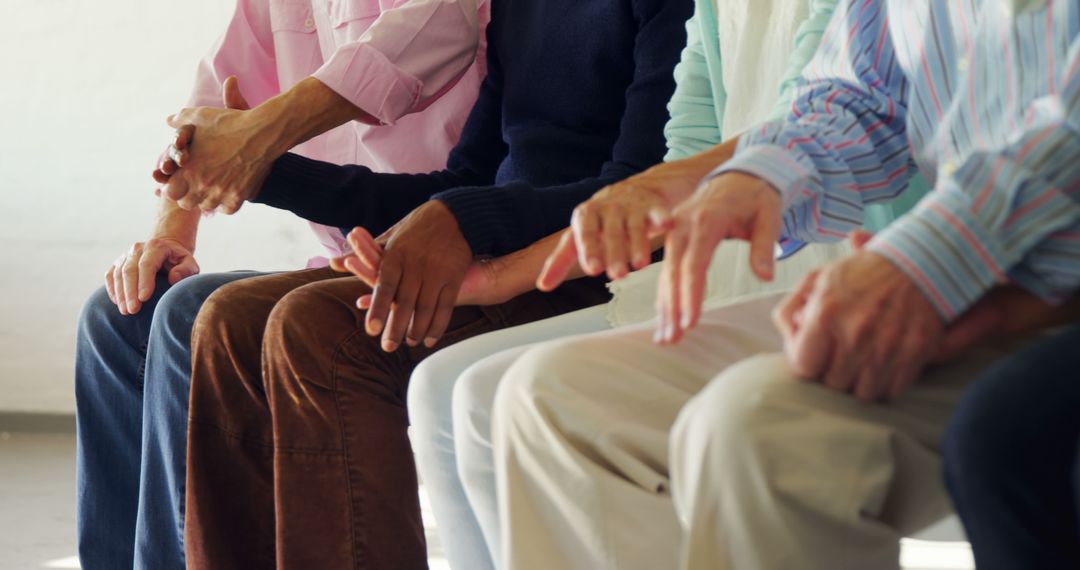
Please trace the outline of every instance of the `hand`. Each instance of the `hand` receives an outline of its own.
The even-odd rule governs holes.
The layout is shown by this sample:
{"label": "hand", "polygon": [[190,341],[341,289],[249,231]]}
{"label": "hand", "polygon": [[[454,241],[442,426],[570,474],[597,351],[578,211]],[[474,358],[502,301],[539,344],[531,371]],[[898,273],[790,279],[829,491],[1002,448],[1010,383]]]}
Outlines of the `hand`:
{"label": "hand", "polygon": [[382,348],[391,353],[404,341],[415,347],[422,341],[429,348],[434,346],[445,332],[473,257],[471,251],[460,230],[456,218],[442,202],[432,200],[417,208],[373,243],[382,245],[382,251],[375,251],[361,244],[354,244],[355,259],[345,259],[341,264],[373,286],[365,327],[370,336],[382,335]]}
{"label": "hand", "polygon": [[[152,174],[155,181],[160,185],[166,184],[174,173],[186,163],[188,156],[188,147],[194,133],[194,127],[190,125],[185,125],[175,130],[173,141],[159,157],[156,168]],[[161,185],[154,192],[159,196],[161,195]]]}
{"label": "hand", "polygon": [[994,288],[948,327],[944,341],[932,360],[935,363],[947,362],[985,341],[995,338],[1016,338],[1036,331],[1063,325],[1080,320],[1080,294],[1062,306],[1051,304],[1015,285]]}
{"label": "hand", "polygon": [[[248,105],[240,94],[237,80],[231,76],[224,84],[224,97],[228,109],[202,107],[184,109],[166,120],[169,125],[180,130],[176,141],[187,143],[186,150],[175,145],[169,149],[169,155],[175,164],[184,168],[173,172],[163,186],[163,194],[187,210],[198,208],[204,211],[214,211],[220,207],[225,214],[232,214],[257,193],[268,173],[273,160],[280,154],[271,143],[274,138],[266,133],[276,125],[261,121],[257,113],[246,111]],[[198,141],[183,140],[183,128],[191,128],[198,132]],[[163,163],[162,174],[166,167]]]}
{"label": "hand", "polygon": [[696,325],[700,316],[707,282],[707,272],[716,248],[725,239],[742,239],[750,242],[750,259],[752,271],[760,280],[771,281],[774,269],[774,248],[781,232],[781,200],[778,192],[762,179],[746,174],[732,171],[715,178],[697,190],[694,195],[673,211],[672,226],[666,237],[664,259],[657,296],[658,327],[654,339],[661,343],[674,343],[679,341],[684,333]]}
{"label": "hand", "polygon": [[[171,176],[185,164],[189,157],[188,149],[194,134],[194,127],[190,125],[183,125],[176,129],[173,142],[162,153],[159,157],[156,170],[151,174],[155,181],[162,185],[166,184]],[[225,108],[237,110],[249,110],[250,107],[239,91],[238,79],[231,75],[223,84],[223,101]],[[156,191],[157,196],[161,196],[161,186]]]}
{"label": "hand", "polygon": [[173,238],[161,237],[133,244],[129,250],[118,258],[105,274],[106,290],[110,298],[117,306],[122,315],[135,314],[141,309],[142,304],[150,298],[154,292],[157,274],[163,270],[168,271],[168,282],[173,285],[182,279],[199,273],[199,267],[192,254],[192,247]]}
{"label": "hand", "polygon": [[551,291],[564,282],[577,261],[589,276],[597,276],[606,271],[609,278],[614,280],[622,278],[631,270],[642,269],[650,263],[653,246],[651,240],[662,235],[671,227],[670,210],[690,197],[703,176],[718,164],[729,158],[734,145],[733,141],[696,156],[654,166],[639,174],[604,188],[574,210],[570,232],[566,233],[548,258],[537,282],[540,290]]}
{"label": "hand", "polygon": [[[851,393],[861,400],[868,401],[897,397],[913,384],[940,346],[945,336],[945,323],[915,284],[889,261],[876,253],[860,250],[844,259],[836,261],[807,275],[793,292],[774,310],[773,319],[783,337],[785,354],[794,372],[803,378],[819,380],[832,389]],[[866,240],[855,239],[857,248]]]}

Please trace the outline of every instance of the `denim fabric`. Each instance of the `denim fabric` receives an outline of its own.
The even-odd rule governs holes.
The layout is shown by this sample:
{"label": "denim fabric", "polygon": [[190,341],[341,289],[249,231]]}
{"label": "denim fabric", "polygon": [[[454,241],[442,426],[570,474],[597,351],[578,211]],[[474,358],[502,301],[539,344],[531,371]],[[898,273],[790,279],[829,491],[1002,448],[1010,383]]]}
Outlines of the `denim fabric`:
{"label": "denim fabric", "polygon": [[1080,325],[1040,341],[1001,361],[976,380],[959,404],[944,440],[944,461],[948,487],[974,550],[976,564],[979,570],[1080,568],[1080,528],[1077,521],[1080,510],[1080,340]]}
{"label": "denim fabric", "polygon": [[83,570],[114,570],[128,568],[167,570],[184,568],[182,541],[187,414],[190,371],[190,340],[192,323],[203,301],[221,285],[258,274],[253,271],[192,276],[170,287],[163,274],[158,279],[154,295],[136,315],[122,316],[101,287],[85,303],[78,327],[75,383],[77,411],[77,533],[80,558]]}

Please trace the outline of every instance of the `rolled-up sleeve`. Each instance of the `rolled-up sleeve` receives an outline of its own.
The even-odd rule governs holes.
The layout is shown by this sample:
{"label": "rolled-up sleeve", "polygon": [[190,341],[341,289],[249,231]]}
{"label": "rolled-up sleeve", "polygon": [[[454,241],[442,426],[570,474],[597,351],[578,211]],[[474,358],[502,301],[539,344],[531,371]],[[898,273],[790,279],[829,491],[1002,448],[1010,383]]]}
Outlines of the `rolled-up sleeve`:
{"label": "rolled-up sleeve", "polygon": [[384,124],[391,124],[401,117],[424,109],[452,87],[478,58],[482,10],[487,10],[487,0],[408,0],[382,14],[357,40],[341,46],[313,75],[337,93]]}

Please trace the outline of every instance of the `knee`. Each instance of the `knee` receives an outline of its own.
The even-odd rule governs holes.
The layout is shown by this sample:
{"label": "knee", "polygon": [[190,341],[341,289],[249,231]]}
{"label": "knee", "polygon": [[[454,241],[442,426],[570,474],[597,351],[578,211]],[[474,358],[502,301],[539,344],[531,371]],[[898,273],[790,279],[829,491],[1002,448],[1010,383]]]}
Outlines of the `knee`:
{"label": "knee", "polygon": [[414,370],[411,376],[407,393],[407,405],[411,427],[418,447],[431,442],[440,436],[446,439],[451,439],[452,394],[458,378],[458,369],[444,357],[442,352],[437,352],[420,363]]}
{"label": "knee", "polygon": [[488,359],[477,363],[465,370],[459,377],[452,394],[452,405],[455,437],[460,443],[490,445],[491,420],[492,408],[499,382],[506,369],[501,362]]}
{"label": "knee", "polygon": [[[715,378],[681,410],[671,432],[671,448],[678,457],[673,463],[679,465],[691,458],[717,460],[722,463],[738,458],[740,462],[782,456],[802,428],[797,418],[807,416],[797,410],[809,403],[811,392],[819,388],[798,381],[791,373],[782,355],[762,355],[745,360],[729,368]],[[762,460],[761,468],[777,465],[776,461]],[[731,470],[732,476],[739,470]]]}
{"label": "knee", "polygon": [[155,309],[151,329],[154,336],[165,338],[186,347],[190,342],[193,325],[202,305],[213,292],[221,286],[220,282],[210,276],[197,275],[181,280],[163,294]]}
{"label": "knee", "polygon": [[[1014,422],[1018,409],[1024,407],[1013,395],[1005,395],[1004,399],[990,386],[983,384],[972,387],[961,400],[946,429],[942,443],[942,457],[946,478],[954,489],[960,488],[956,482],[969,482],[976,479],[986,482],[994,476],[1008,470],[1010,465],[1026,464],[1025,448],[1038,448],[1038,441],[1028,441],[1024,429],[1032,422]],[[1036,419],[1034,426],[1040,425]]]}
{"label": "knee", "polygon": [[581,377],[580,372],[595,358],[595,354],[589,355],[588,340],[562,341],[551,342],[529,349],[508,368],[502,377],[495,395],[492,416],[494,424],[510,426],[553,417],[553,412],[574,400],[581,383],[575,380]]}
{"label": "knee", "polygon": [[110,334],[119,328],[124,320],[131,318],[120,314],[119,310],[109,297],[106,288],[102,286],[89,296],[83,305],[80,314],[77,329],[78,338],[80,343],[89,343],[93,345],[100,341],[102,335]]}

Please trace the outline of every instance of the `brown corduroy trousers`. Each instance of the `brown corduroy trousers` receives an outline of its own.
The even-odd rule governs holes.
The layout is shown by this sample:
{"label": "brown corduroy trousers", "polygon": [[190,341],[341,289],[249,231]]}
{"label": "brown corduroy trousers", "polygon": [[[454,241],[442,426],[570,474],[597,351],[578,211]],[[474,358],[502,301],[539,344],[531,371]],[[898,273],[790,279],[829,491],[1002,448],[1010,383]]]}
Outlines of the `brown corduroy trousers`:
{"label": "brown corduroy trousers", "polygon": [[413,367],[435,350],[483,333],[537,320],[604,302],[608,297],[603,285],[595,280],[577,280],[550,294],[530,293],[493,307],[458,307],[446,334],[436,349],[402,347],[392,354],[381,351],[378,337],[368,337],[363,328],[364,313],[354,303],[367,289],[359,280],[323,269],[262,276],[225,285],[209,298],[198,315],[192,336],[193,366],[190,409],[185,540],[188,568],[196,570],[339,569],[411,570],[427,568],[424,531],[419,508],[416,473],[407,433],[406,390]]}

